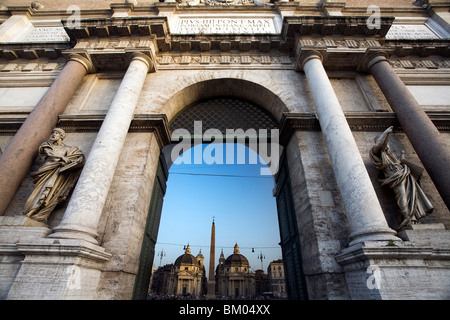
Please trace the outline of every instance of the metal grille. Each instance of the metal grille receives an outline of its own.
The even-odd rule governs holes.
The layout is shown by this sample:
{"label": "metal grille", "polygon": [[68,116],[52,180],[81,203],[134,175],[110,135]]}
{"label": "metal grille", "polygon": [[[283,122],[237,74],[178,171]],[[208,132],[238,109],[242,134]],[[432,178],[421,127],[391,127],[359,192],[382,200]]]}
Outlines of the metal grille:
{"label": "metal grille", "polygon": [[202,121],[202,133],[211,128],[217,129],[225,134],[226,129],[242,129],[245,131],[252,128],[256,130],[263,129],[274,129],[278,127],[276,120],[265,110],[246,101],[234,98],[225,97],[223,98],[216,98],[196,103],[188,107],[175,116],[170,125],[171,132],[179,128],[187,129],[190,133],[194,133],[194,121]]}

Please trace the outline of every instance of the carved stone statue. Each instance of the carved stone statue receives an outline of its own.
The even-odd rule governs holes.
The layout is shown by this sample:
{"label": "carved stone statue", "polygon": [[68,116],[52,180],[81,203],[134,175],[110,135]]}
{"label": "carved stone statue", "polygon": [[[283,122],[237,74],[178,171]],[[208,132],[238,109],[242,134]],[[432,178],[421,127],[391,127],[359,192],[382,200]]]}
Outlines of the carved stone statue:
{"label": "carved stone statue", "polygon": [[35,187],[28,199],[24,207],[24,214],[33,219],[42,222],[46,222],[50,214],[58,204],[63,203],[67,198],[71,190],[74,186],[80,174],[85,158],[81,150],[77,147],[66,146],[63,142],[66,135],[64,131],[59,128],[55,128],[49,140],[41,144],[38,151],[40,156],[45,159],[45,163],[35,172],[31,173]]}
{"label": "carved stone statue", "polygon": [[389,135],[393,130],[393,127],[391,126],[375,139],[375,143],[370,152],[370,157],[376,168],[383,171],[385,178],[378,180],[382,186],[386,185],[394,190],[397,204],[404,219],[397,229],[399,229],[410,223],[415,224],[422,218],[433,211],[433,206],[423,191],[420,185],[420,179],[424,169],[404,158],[403,154],[400,161],[389,147],[388,141]]}

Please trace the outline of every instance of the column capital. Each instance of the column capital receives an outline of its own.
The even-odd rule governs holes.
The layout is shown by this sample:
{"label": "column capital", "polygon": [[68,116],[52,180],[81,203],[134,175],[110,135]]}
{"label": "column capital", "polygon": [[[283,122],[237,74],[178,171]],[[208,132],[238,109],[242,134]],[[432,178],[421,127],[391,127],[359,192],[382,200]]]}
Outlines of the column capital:
{"label": "column capital", "polygon": [[371,67],[379,62],[384,61],[388,61],[389,55],[389,53],[385,51],[370,51],[365,54],[365,55],[361,60],[360,64],[358,66],[357,70],[359,71],[366,72],[370,72]]}
{"label": "column capital", "polygon": [[67,61],[75,61],[83,65],[86,69],[87,73],[94,73],[95,71],[95,67],[90,58],[88,55],[86,57],[81,55],[81,54],[76,53],[73,53],[69,54]]}
{"label": "column capital", "polygon": [[302,51],[299,55],[297,59],[296,69],[299,70],[303,70],[306,62],[312,59],[319,59],[322,63],[323,61],[323,56],[321,52],[317,50],[305,50],[307,51]]}
{"label": "column capital", "polygon": [[153,60],[149,55],[142,52],[133,52],[131,55],[131,59],[130,63],[134,60],[139,60],[143,62],[147,65],[148,71],[146,72],[149,72],[155,69]]}

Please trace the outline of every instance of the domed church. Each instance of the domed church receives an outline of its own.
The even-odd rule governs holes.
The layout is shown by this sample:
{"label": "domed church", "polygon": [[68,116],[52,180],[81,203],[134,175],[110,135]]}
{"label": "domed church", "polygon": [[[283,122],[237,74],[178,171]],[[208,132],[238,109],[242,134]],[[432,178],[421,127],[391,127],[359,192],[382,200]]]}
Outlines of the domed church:
{"label": "domed church", "polygon": [[199,296],[204,294],[206,281],[205,270],[203,263],[204,257],[200,250],[197,256],[195,257],[191,254],[191,250],[188,244],[184,254],[179,256],[176,260],[168,278],[168,294],[187,295],[194,295]]}
{"label": "domed church", "polygon": [[249,272],[250,266],[246,257],[240,253],[238,243],[235,244],[233,254],[225,258],[222,250],[219,260],[219,263],[216,269],[216,291],[218,296],[226,296],[235,298],[245,296],[253,296],[255,293],[255,276]]}

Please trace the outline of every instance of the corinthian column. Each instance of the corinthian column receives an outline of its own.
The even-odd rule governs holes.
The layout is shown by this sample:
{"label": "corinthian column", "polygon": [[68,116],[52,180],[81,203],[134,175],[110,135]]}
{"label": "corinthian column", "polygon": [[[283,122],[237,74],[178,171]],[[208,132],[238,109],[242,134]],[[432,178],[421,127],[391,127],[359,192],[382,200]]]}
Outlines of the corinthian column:
{"label": "corinthian column", "polygon": [[63,113],[67,105],[87,73],[93,70],[92,64],[85,58],[79,55],[73,54],[69,58],[64,68],[37,105],[28,116],[3,153],[0,159],[0,215],[3,215],[10,204],[33,162],[40,144],[47,140],[57,123],[59,115]]}
{"label": "corinthian column", "polygon": [[48,237],[57,238],[82,239],[97,244],[96,240],[98,223],[101,216],[106,199],[129,127],[131,123],[140,93],[152,61],[145,54],[135,53],[113,100],[92,147],[65,213],[60,225],[53,229],[53,233]]}
{"label": "corinthian column", "polygon": [[317,115],[328,150],[337,184],[342,197],[350,229],[350,245],[369,240],[400,240],[395,237],[396,232],[388,226],[371,181],[349,126],[322,63],[320,54],[312,52],[303,58],[303,66],[313,98]]}
{"label": "corinthian column", "polygon": [[441,196],[448,208],[450,208],[450,170],[448,169],[450,164],[450,150],[440,133],[425,112],[412,95],[384,56],[380,54],[368,60],[367,68],[373,76],[386,98],[405,132]]}

